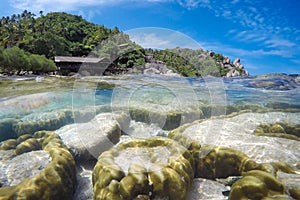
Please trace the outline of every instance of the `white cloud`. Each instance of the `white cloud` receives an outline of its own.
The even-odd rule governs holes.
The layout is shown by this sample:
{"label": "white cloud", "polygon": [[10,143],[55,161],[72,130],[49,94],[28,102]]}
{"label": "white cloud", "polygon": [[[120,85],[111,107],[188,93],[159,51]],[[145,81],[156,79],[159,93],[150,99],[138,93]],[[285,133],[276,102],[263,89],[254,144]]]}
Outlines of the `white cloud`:
{"label": "white cloud", "polygon": [[79,0],[31,0],[9,0],[11,6],[17,9],[23,10],[27,9],[33,12],[38,12],[42,10],[46,12],[53,11],[72,11],[78,9],[82,7],[91,6],[96,6],[100,5],[118,3],[126,1],[127,0],[87,0],[83,1]]}
{"label": "white cloud", "polygon": [[177,0],[180,5],[187,8],[195,8],[199,6],[206,7],[210,7],[210,0]]}
{"label": "white cloud", "polygon": [[[78,0],[8,0],[10,4],[13,8],[21,10],[25,10],[26,9],[31,11],[37,13],[41,10],[42,10],[46,13],[50,11],[70,11],[79,10],[84,7],[89,7],[87,6],[93,7],[103,5],[117,5],[121,3],[140,2],[141,4],[141,1],[137,0],[84,0],[86,1]],[[146,0],[143,2],[148,2],[152,3],[159,2],[163,3],[175,1],[173,0]]]}
{"label": "white cloud", "polygon": [[181,47],[186,48],[197,49],[202,47],[196,41],[184,34],[174,30],[162,28],[154,27],[143,27],[145,28],[141,28],[129,30],[124,33],[127,33],[130,37],[130,39],[145,48],[161,49]]}
{"label": "white cloud", "polygon": [[137,0],[84,0],[86,1],[78,0],[8,0],[11,6],[16,9],[25,10],[25,9],[29,10],[33,12],[38,12],[42,10],[46,12],[53,11],[71,11],[79,9],[83,7],[91,6],[108,5],[116,5],[122,3],[129,3],[134,2],[139,3],[143,3],[147,2],[152,3],[157,3],[176,2],[180,4],[182,6],[186,8],[195,8],[199,6],[200,5],[205,7],[210,5],[210,0],[147,0],[143,1]]}
{"label": "white cloud", "polygon": [[163,39],[159,37],[155,34],[153,33],[149,33],[151,34],[139,34],[133,35],[135,34],[130,34],[130,39],[137,43],[138,44],[145,48],[161,49],[168,48],[171,44],[171,42]]}
{"label": "white cloud", "polygon": [[295,44],[295,43],[285,39],[275,38],[271,38],[273,39],[269,39],[264,42],[267,46],[269,48],[273,48],[286,47],[288,48],[296,46],[298,44]]}
{"label": "white cloud", "polygon": [[230,45],[225,45],[221,43],[216,42],[214,43],[204,43],[204,42],[200,44],[206,49],[210,49],[217,52],[229,57],[233,59],[237,57],[241,57],[248,58],[254,60],[258,58],[262,58],[265,56],[279,56],[283,58],[293,58],[293,56],[299,52],[296,52],[291,49],[273,49],[267,50],[263,48],[257,49],[253,49],[237,48]]}

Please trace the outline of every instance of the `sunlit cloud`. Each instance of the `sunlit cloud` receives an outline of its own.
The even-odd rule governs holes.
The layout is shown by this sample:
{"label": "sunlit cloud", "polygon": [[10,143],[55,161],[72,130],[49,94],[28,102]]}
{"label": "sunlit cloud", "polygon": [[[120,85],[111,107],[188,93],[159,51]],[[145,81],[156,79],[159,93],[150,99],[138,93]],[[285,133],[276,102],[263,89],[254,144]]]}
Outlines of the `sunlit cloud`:
{"label": "sunlit cloud", "polygon": [[[9,0],[11,6],[16,9],[20,10],[24,10],[26,9],[36,13],[40,11],[41,10],[45,11],[46,13],[52,11],[69,11],[80,10],[81,8],[90,7],[100,6],[111,5],[109,6],[117,5],[123,3],[129,3],[134,2],[141,3],[141,1],[137,0],[87,0],[83,1],[79,0]],[[146,0],[142,2],[156,3],[158,2],[162,3],[171,2],[175,0]]]}
{"label": "sunlit cloud", "polygon": [[150,33],[148,34],[130,34],[130,38],[131,40],[145,48],[161,49],[168,48],[172,45],[170,41],[165,40],[159,37],[155,34],[154,33]]}
{"label": "sunlit cloud", "polygon": [[196,41],[184,34],[170,29],[161,28],[157,27],[144,27],[146,28],[141,28],[129,30],[125,32],[129,35],[131,40],[145,48],[160,49],[169,49],[178,47],[194,49],[198,49],[201,48],[200,44],[196,42]]}

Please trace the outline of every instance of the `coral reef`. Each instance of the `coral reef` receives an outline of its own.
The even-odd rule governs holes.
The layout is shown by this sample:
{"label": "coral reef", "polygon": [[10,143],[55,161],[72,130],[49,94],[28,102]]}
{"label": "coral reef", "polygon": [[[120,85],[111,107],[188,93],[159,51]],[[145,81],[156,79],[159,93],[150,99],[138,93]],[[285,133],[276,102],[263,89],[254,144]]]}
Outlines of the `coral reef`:
{"label": "coral reef", "polygon": [[72,111],[73,110],[64,110],[57,112],[58,111],[52,112],[38,113],[34,113],[26,116],[13,126],[13,129],[17,136],[20,136],[24,134],[32,134],[36,132],[36,131],[47,130],[52,131],[57,129],[66,124],[73,122]]}
{"label": "coral reef", "polygon": [[71,154],[66,147],[55,133],[48,131],[41,131],[33,134],[33,136],[28,135],[24,135],[20,138],[16,140],[10,140],[2,143],[1,150],[6,149],[15,149],[15,154],[19,155],[27,151],[42,149],[50,154],[51,161],[38,175],[26,179],[14,186],[0,188],[0,199],[68,199],[72,199],[76,187],[75,162]]}
{"label": "coral reef", "polygon": [[[265,200],[270,199],[299,199],[299,182],[297,181],[299,172],[299,164],[295,163],[299,158],[298,153],[299,145],[298,141],[289,141],[284,139],[278,138],[267,140],[257,136],[252,132],[264,131],[270,133],[292,134],[297,138],[299,119],[296,114],[268,113],[264,114],[244,113],[234,113],[227,117],[216,117],[208,120],[206,119],[199,120],[192,123],[181,126],[169,133],[168,137],[175,140],[188,149],[193,157],[195,165],[195,179],[203,178],[218,182],[211,182],[210,187],[217,187],[217,183],[222,179],[227,179],[231,178],[230,185],[222,183],[228,188],[221,192],[230,199],[253,199],[261,199]],[[260,160],[255,156],[259,155],[257,149],[261,148],[260,145],[265,143],[267,145],[262,145],[266,159]],[[281,152],[279,146],[287,146],[284,144],[289,144],[290,151],[285,151],[286,157]],[[220,147],[206,141],[212,141],[212,138],[219,142]],[[257,145],[255,150],[252,148],[247,150],[249,140],[253,146]],[[202,192],[201,188],[193,188],[192,194],[193,196],[195,191]],[[282,173],[287,174],[284,178],[279,179],[278,174]],[[209,199],[209,196],[197,195],[203,199]],[[214,123],[223,129],[221,130],[217,129]],[[285,161],[279,161],[279,155]],[[259,121],[266,123],[259,126]],[[226,126],[220,126],[220,124],[229,124]],[[217,140],[223,140],[222,144]],[[242,129],[239,123],[243,124]],[[274,148],[275,144],[279,148]],[[225,138],[228,138],[224,144]],[[203,137],[207,133],[208,135]]]}
{"label": "coral reef", "polygon": [[155,198],[184,199],[191,185],[194,174],[194,165],[192,156],[188,150],[173,140],[166,138],[157,137],[149,139],[137,139],[119,144],[118,146],[101,154],[94,169],[93,176],[94,199],[151,199]]}
{"label": "coral reef", "polygon": [[[202,118],[203,114],[200,110],[197,110],[193,112],[176,111],[172,111],[166,112],[156,111],[156,109],[152,109],[151,107],[147,108],[131,107],[129,109],[130,116],[132,120],[148,123],[148,124],[152,123],[160,125],[163,129],[164,130],[171,130],[178,127],[183,124],[186,123],[191,122],[197,119]],[[123,108],[119,108],[117,109],[121,109]]]}
{"label": "coral reef", "polygon": [[[279,199],[275,197],[281,194],[281,196],[285,194],[284,188],[282,184],[274,176],[269,173],[259,170],[253,170],[242,174],[243,178],[240,179],[235,182],[232,186],[231,193],[230,191],[229,197],[231,200],[250,199]],[[280,199],[290,199],[288,198],[290,197],[286,196],[285,197]]]}
{"label": "coral reef", "polygon": [[280,137],[283,138],[299,141],[300,141],[300,125],[291,125],[287,123],[282,123],[278,122],[278,123],[267,125],[269,124],[262,124],[258,127],[255,129],[254,134],[258,136]]}
{"label": "coral reef", "polygon": [[[205,147],[200,150],[203,152],[209,152],[203,157],[200,156],[198,163],[195,174],[196,177],[212,179],[219,178],[225,178],[229,176],[236,176],[240,175],[244,172],[255,169],[260,169],[260,165],[250,158],[241,152],[236,150],[224,147],[217,147],[213,148],[209,147]],[[207,148],[208,150],[203,149]]]}

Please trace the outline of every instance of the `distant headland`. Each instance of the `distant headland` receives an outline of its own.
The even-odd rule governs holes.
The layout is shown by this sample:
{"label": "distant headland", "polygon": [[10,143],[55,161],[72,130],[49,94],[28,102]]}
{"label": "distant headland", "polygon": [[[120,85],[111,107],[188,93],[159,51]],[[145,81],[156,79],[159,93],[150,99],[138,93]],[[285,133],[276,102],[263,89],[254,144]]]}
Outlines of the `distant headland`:
{"label": "distant headland", "polygon": [[2,17],[0,23],[1,30],[0,35],[0,72],[3,76],[54,75],[58,75],[69,76],[80,73],[84,75],[111,75],[134,74],[160,74],[172,76],[197,77],[208,75],[222,77],[249,76],[249,73],[241,63],[241,59],[237,58],[233,60],[216,52],[200,49],[191,49],[178,47],[171,49],[146,49],[130,40],[128,35],[120,31],[117,27],[110,29],[102,25],[98,25],[87,21],[80,16],[70,14],[62,12],[53,12],[46,15],[41,11],[38,17],[34,14],[26,10],[19,14],[14,14],[9,17]]}

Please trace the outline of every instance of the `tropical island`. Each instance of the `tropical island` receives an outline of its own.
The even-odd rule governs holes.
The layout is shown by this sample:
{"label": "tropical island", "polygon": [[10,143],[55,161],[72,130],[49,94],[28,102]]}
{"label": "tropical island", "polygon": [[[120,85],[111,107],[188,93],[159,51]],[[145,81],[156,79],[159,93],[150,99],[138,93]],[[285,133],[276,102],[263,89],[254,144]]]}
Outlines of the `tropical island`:
{"label": "tropical island", "polygon": [[[38,17],[34,14],[26,10],[20,14],[14,14],[9,17],[2,17],[0,24],[1,29],[0,36],[0,74],[14,75],[36,74],[36,75],[57,73],[61,75],[72,75],[78,72],[78,67],[68,67],[58,68],[55,62],[55,57],[62,56],[69,58],[69,64],[79,57],[84,58],[105,58],[108,60],[106,69],[102,75],[135,74],[165,74],[178,75],[188,77],[195,77],[211,75],[214,76],[226,76],[228,77],[249,75],[240,62],[239,58],[232,61],[227,57],[211,51],[200,49],[193,50],[186,48],[165,49],[161,50],[155,49],[145,49],[139,45],[130,40],[128,35],[122,32],[116,27],[112,29],[107,28],[103,25],[98,25],[87,21],[80,16],[59,12],[55,12],[44,15],[41,10]],[[80,65],[85,61],[79,61]]]}
{"label": "tropical island", "polygon": [[21,14],[1,18],[0,32],[0,199],[130,200],[239,200],[243,199],[258,200],[300,200],[300,115],[300,76],[283,74],[249,76],[239,58],[234,60],[213,51],[178,47],[171,49],[146,49],[130,40],[129,36],[116,27],[111,29],[88,22],[80,16],[57,12],[45,15],[41,11],[38,17],[31,12],[25,11]]}

